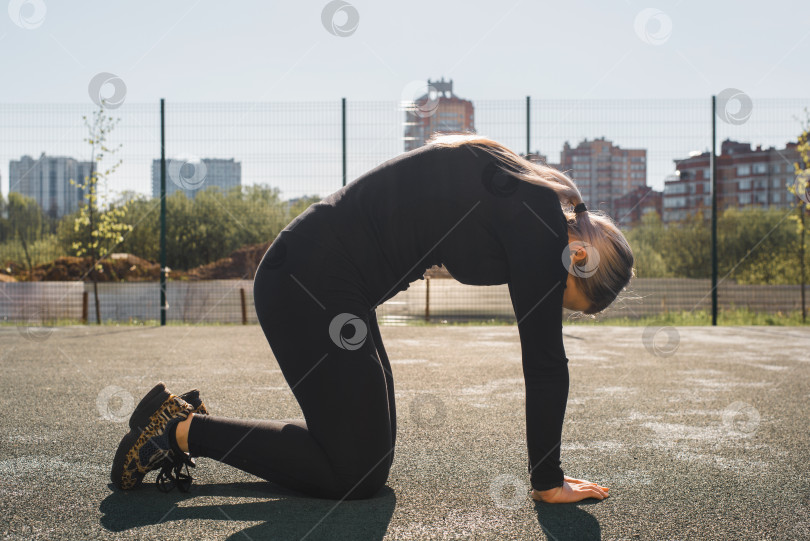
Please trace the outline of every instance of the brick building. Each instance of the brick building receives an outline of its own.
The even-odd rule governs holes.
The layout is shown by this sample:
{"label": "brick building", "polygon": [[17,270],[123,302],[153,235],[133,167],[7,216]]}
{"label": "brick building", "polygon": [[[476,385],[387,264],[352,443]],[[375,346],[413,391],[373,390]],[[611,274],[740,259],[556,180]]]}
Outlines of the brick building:
{"label": "brick building", "polygon": [[[727,139],[723,141],[717,159],[718,213],[729,207],[741,208],[752,206],[764,208],[787,208],[794,203],[795,196],[787,190],[795,182],[794,163],[800,160],[796,142],[790,142],[782,149],[757,147],[753,150],[750,143],[741,143]],[[706,219],[710,218],[711,201],[710,152],[695,153],[686,158],[674,160],[677,172],[665,181],[663,201],[663,222],[680,221],[702,208]]]}
{"label": "brick building", "polygon": [[623,149],[603,137],[590,141],[586,139],[573,148],[565,141],[559,164],[548,164],[572,176],[583,196],[583,200],[589,208],[602,210],[613,216],[617,216],[613,201],[638,189],[647,187],[647,168],[646,149]]}
{"label": "brick building", "polygon": [[443,77],[440,81],[428,81],[428,88],[430,92],[415,99],[413,104],[407,107],[405,111],[404,132],[404,150],[409,151],[424,145],[428,138],[436,132],[475,132],[474,123],[474,107],[471,101],[463,99],[453,94],[453,81],[444,81]]}
{"label": "brick building", "polygon": [[620,227],[628,229],[639,224],[643,216],[650,212],[655,212],[662,217],[662,197],[663,193],[645,185],[636,188],[626,194],[618,197],[613,200],[613,210],[614,214],[611,215]]}

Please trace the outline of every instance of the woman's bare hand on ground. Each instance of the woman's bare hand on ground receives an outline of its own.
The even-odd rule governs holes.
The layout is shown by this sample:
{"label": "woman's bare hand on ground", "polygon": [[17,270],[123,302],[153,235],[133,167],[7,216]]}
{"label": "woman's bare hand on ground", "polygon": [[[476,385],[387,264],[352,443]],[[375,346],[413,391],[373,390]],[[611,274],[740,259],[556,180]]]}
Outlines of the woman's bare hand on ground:
{"label": "woman's bare hand on ground", "polygon": [[586,480],[575,479],[565,476],[563,485],[562,486],[542,491],[532,490],[532,498],[536,500],[548,503],[570,503],[579,501],[588,498],[595,498],[601,500],[609,496],[608,488]]}

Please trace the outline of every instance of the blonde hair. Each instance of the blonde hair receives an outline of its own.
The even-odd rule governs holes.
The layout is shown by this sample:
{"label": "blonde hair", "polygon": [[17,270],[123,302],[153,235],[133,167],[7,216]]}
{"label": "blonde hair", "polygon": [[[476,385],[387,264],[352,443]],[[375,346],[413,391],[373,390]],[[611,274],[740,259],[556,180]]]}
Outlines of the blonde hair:
{"label": "blonde hair", "polygon": [[585,314],[596,314],[607,308],[635,275],[633,254],[628,242],[611,217],[601,210],[574,213],[573,206],[583,202],[581,193],[571,178],[554,168],[528,160],[501,144],[487,137],[475,134],[461,133],[448,134],[436,133],[425,144],[443,147],[456,147],[468,145],[488,153],[499,161],[498,166],[508,174],[525,181],[552,189],[559,198],[571,233],[585,244],[587,256],[576,265],[588,271],[584,272],[573,272],[569,269],[578,288],[591,303]]}

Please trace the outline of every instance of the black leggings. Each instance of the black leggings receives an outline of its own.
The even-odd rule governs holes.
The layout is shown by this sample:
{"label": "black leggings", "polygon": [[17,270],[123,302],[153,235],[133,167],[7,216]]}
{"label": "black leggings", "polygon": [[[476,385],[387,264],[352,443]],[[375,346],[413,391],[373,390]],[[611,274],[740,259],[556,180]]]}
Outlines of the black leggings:
{"label": "black leggings", "polygon": [[357,286],[357,273],[350,263],[294,232],[284,230],[275,240],[260,263],[254,281],[254,301],[259,322],[284,376],[305,415],[303,420],[240,420],[211,415],[194,415],[187,438],[191,455],[212,458],[257,476],[311,496],[336,499],[370,498],[386,483],[393,459],[396,430],[394,390],[389,360],[383,347],[375,312]]}

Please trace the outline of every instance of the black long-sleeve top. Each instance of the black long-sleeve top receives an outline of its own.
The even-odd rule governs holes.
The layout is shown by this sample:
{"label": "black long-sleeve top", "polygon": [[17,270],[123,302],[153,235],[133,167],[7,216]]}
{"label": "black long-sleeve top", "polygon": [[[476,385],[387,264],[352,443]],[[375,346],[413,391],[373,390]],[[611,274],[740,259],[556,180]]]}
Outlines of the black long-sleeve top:
{"label": "black long-sleeve top", "polygon": [[567,275],[561,256],[568,243],[566,219],[555,191],[522,180],[502,172],[490,154],[464,145],[456,148],[423,146],[384,162],[306,210],[285,227],[314,240],[356,270],[346,277],[347,287],[355,287],[373,309],[406,288],[434,264],[443,264],[453,277],[465,285],[507,285],[518,324],[525,384],[525,411],[530,480],[533,489],[542,490],[563,485],[559,448],[569,386],[569,376],[562,336],[562,304]]}

